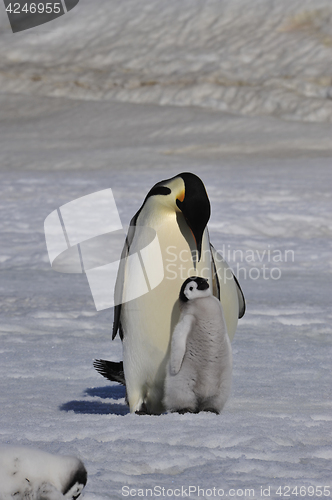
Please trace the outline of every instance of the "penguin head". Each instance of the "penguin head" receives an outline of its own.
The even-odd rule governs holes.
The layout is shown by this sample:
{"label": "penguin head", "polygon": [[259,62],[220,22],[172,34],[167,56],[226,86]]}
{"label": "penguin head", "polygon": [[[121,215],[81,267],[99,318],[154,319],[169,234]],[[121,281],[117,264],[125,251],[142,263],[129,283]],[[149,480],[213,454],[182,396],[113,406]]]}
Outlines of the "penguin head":
{"label": "penguin head", "polygon": [[75,500],[79,497],[87,482],[87,472],[84,465],[80,459],[73,457],[62,457],[62,460],[67,460],[66,479],[63,484],[62,491],[64,498],[71,500]]}
{"label": "penguin head", "polygon": [[192,173],[185,172],[174,177],[157,183],[149,192],[144,203],[152,196],[158,197],[158,201],[164,205],[177,212],[182,212],[185,220],[194,238],[198,253],[198,261],[200,260],[203,234],[209,220],[211,212],[210,204],[205,187],[202,181],[199,177]]}
{"label": "penguin head", "polygon": [[187,302],[199,298],[207,297],[211,295],[211,292],[209,288],[209,285],[206,279],[201,277],[193,276],[186,280],[182,285],[180,292],[179,298],[181,302]]}

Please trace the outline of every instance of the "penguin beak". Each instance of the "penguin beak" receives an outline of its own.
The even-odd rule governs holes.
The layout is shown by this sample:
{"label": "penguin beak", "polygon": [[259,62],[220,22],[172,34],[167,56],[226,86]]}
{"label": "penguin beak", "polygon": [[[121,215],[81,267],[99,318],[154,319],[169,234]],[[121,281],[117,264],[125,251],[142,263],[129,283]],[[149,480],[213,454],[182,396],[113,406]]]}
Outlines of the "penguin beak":
{"label": "penguin beak", "polygon": [[181,211],[193,235],[198,253],[198,261],[200,261],[203,235],[205,229],[211,213],[209,200],[203,183],[199,177],[191,173],[185,173],[178,175],[184,180],[185,188],[179,195],[176,200],[176,204]]}

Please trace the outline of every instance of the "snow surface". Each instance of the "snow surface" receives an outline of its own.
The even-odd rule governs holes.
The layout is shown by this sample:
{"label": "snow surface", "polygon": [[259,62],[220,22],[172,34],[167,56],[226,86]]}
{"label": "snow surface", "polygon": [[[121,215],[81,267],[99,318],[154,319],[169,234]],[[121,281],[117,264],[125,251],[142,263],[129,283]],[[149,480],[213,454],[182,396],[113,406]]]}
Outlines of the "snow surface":
{"label": "snow surface", "polygon": [[[1,443],[32,445],[49,452],[75,455],[82,459],[89,473],[84,495],[86,499],[122,498],[122,485],[145,488],[161,485],[166,488],[194,485],[204,488],[254,488],[259,499],[260,486],[326,485],[331,477],[331,312],[330,308],[331,258],[331,149],[326,149],[331,125],[284,122],[269,118],[247,118],[190,108],[180,108],[2,95],[1,106],[1,352]],[[232,346],[234,362],[232,395],[220,416],[206,414],[190,415],[138,416],[128,414],[122,387],[110,384],[92,368],[93,358],[122,359],[120,339],[111,342],[112,310],[96,312],[85,276],[55,273],[48,262],[42,222],[53,209],[80,196],[111,186],[124,226],[139,207],[148,189],[157,181],[189,169],[203,178],[212,203],[210,237],[217,249],[222,250],[235,270],[238,263],[243,270],[238,275],[247,300],[247,313],[241,320]],[[264,279],[262,266],[281,268],[281,279]],[[283,262],[272,263],[267,251],[280,250]],[[229,259],[233,250],[240,250],[249,262]],[[253,250],[256,254],[255,262],[250,262]]]}
{"label": "snow surface", "polygon": [[[130,88],[121,97],[103,92],[71,93],[64,77],[96,75],[105,53],[110,53],[110,65],[117,52],[109,47],[109,36],[121,47],[119,54],[132,54],[132,66],[145,67],[150,56],[153,69],[161,44],[153,37],[164,24],[165,17],[149,28],[148,12],[156,18],[160,2],[146,2],[140,18],[135,10],[131,24],[119,23],[116,36],[116,16],[92,16],[94,7],[81,0],[82,8],[63,17],[58,28],[37,36],[30,34],[12,35],[4,30],[1,46],[0,141],[1,268],[0,335],[0,443],[33,447],[49,452],[80,457],[88,470],[88,481],[82,497],[88,500],[123,499],[122,487],[128,485],[136,490],[160,486],[173,491],[167,498],[176,498],[176,488],[195,486],[206,490],[190,494],[192,498],[209,498],[209,487],[239,490],[233,498],[242,498],[241,489],[254,488],[256,499],[263,498],[260,487],[271,487],[270,498],[279,499],[277,487],[331,485],[331,331],[332,215],[331,186],[332,128],[329,122],[311,123],[278,120],[270,116],[243,116],[200,107],[132,103]],[[120,339],[111,342],[112,310],[96,311],[85,275],[64,275],[51,270],[42,226],[46,217],[58,207],[81,196],[111,187],[124,227],[154,183],[183,171],[191,171],[203,178],[213,207],[209,225],[211,240],[238,274],[247,302],[247,314],[241,319],[232,345],[234,366],[232,394],[220,416],[210,414],[147,416],[130,415],[124,401],[124,389],[103,379],[92,367],[93,358],[122,359]],[[162,12],[168,12],[168,27],[189,16],[191,5],[205,13],[200,2],[184,2],[183,12],[179,3],[169,2]],[[317,50],[317,68],[307,51],[308,65],[299,62],[299,71],[320,74],[318,60],[329,73],[323,56],[330,46]],[[77,25],[72,38],[65,28],[76,11],[88,28],[83,38]],[[28,81],[27,75],[38,67],[49,88]],[[184,66],[174,46],[169,44],[169,62],[176,68]],[[310,102],[329,112],[330,101],[316,97]],[[129,16],[134,3],[128,0],[129,9],[113,8],[114,14]],[[143,33],[136,46],[130,33],[132,24]],[[307,97],[296,91],[296,99],[306,107]],[[53,72],[58,74],[62,86],[54,86]],[[102,55],[92,60],[86,47]],[[293,1],[286,12],[296,10],[300,3]],[[330,8],[327,2],[318,1],[317,8]],[[272,2],[281,11],[286,2]],[[48,43],[35,50],[38,39]],[[245,2],[234,2],[238,13]],[[313,2],[302,2],[306,9],[313,8]],[[8,85],[3,84],[5,72],[11,79]],[[202,25],[202,36],[212,31]],[[292,47],[293,51],[304,47],[300,42]],[[217,33],[219,29],[220,16],[215,16]],[[272,4],[266,0],[266,17]],[[68,39],[73,41],[73,50],[67,48]],[[218,3],[207,3],[209,12]],[[292,115],[299,120],[299,106]],[[302,498],[312,498],[306,489]],[[91,58],[91,72],[85,66]],[[200,104],[189,99],[185,104]]]}
{"label": "snow surface", "polygon": [[114,0],[80,0],[79,5],[69,13],[46,25],[12,36],[4,9],[0,9],[0,84],[2,90],[86,99],[111,100],[126,102],[144,102],[185,106],[192,105],[221,110],[230,110],[246,114],[272,114],[290,119],[313,121],[332,121],[332,76],[331,72],[332,48],[332,0],[128,0],[121,2]]}

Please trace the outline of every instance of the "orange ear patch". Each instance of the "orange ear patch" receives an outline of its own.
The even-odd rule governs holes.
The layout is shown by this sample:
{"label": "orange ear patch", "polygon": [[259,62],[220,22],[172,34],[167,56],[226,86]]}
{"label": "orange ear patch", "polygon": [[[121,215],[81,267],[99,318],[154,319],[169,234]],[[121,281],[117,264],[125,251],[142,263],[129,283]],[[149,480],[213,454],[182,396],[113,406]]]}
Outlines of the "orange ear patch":
{"label": "orange ear patch", "polygon": [[183,189],[179,196],[176,198],[181,202],[183,202],[185,195],[185,189]]}

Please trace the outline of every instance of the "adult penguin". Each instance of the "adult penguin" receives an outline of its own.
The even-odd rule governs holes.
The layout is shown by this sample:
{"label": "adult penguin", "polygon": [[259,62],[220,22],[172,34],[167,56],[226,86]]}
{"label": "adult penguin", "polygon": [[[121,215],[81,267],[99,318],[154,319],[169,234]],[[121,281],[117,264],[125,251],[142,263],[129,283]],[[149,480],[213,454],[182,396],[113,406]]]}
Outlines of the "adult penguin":
{"label": "adult penguin", "polygon": [[[212,293],[222,302],[228,334],[231,340],[234,336],[238,319],[242,317],[245,311],[245,302],[240,286],[227,264],[210,243],[207,225],[210,215],[210,203],[203,183],[199,177],[191,173],[182,173],[174,177],[157,183],[148,193],[141,207],[131,221],[119,268],[115,291],[117,302],[114,313],[113,340],[118,331],[123,342],[123,364],[100,360],[94,362],[95,368],[108,379],[117,381],[126,385],[127,399],[131,412],[155,414],[164,412],[163,399],[163,392],[167,361],[169,357],[171,334],[180,317],[178,292],[184,280],[191,276],[202,276],[211,283]],[[120,300],[129,295],[137,274],[142,272],[140,260],[129,258],[140,252],[146,245],[146,233],[140,228],[150,228],[156,232],[162,256],[164,276],[160,284],[148,292],[132,300]],[[144,270],[147,276],[151,276],[158,268],[160,260],[158,255],[152,253]]]}

